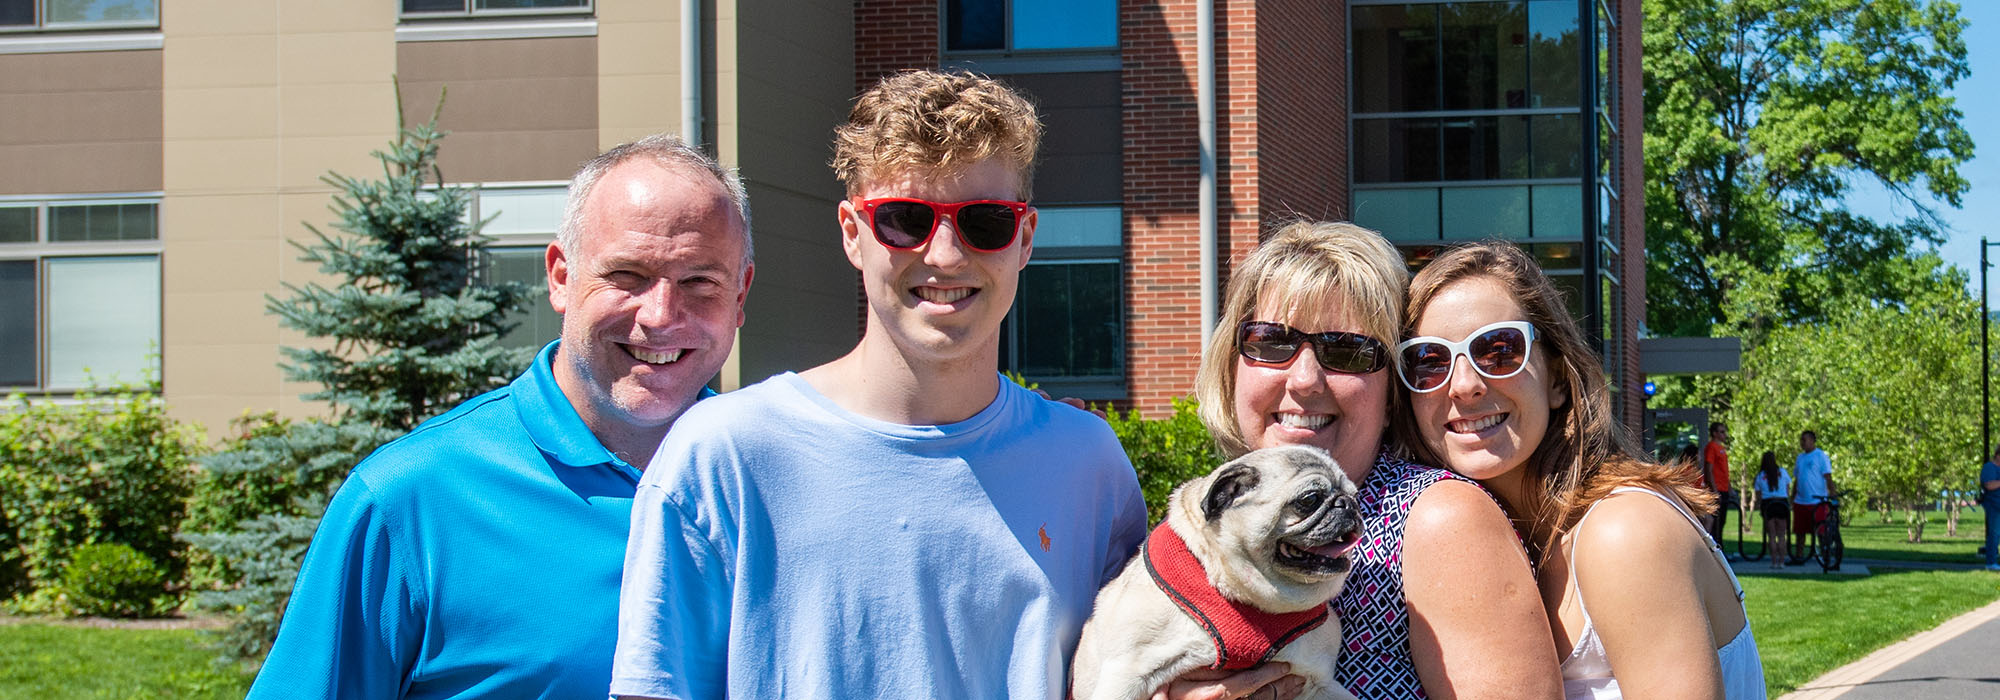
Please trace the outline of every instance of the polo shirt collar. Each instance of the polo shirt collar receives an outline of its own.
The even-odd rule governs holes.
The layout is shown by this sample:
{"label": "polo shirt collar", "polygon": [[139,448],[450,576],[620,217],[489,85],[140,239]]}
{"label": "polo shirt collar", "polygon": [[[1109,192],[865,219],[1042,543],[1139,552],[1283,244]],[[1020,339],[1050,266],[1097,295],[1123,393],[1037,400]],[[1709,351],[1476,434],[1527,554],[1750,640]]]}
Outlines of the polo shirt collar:
{"label": "polo shirt collar", "polygon": [[559,340],[545,346],[536,356],[529,369],[512,383],[518,410],[525,428],[537,448],[559,463],[570,466],[590,466],[610,462],[623,464],[604,447],[588,428],[562,391],[553,373],[553,360]]}
{"label": "polo shirt collar", "polygon": [[[623,467],[630,467],[601,444],[566,398],[553,373],[553,359],[560,341],[552,341],[538,352],[529,369],[512,383],[518,411],[527,432],[538,449],[559,463],[570,466],[589,466],[610,463]],[[696,400],[717,395],[713,390],[703,387]]]}

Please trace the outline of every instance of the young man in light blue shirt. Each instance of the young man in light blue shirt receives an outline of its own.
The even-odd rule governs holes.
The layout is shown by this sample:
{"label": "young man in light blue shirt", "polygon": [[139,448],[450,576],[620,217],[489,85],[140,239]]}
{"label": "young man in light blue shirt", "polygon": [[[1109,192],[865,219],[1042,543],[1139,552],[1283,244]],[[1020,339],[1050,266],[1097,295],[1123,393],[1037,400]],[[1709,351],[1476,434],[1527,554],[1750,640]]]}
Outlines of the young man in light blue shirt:
{"label": "young man in light blue shirt", "polygon": [[847,124],[838,130],[834,166],[849,192],[837,209],[844,253],[860,272],[867,303],[866,330],[857,348],[833,362],[707,401],[686,413],[646,471],[635,498],[611,691],[614,695],[673,698],[1062,698],[1068,662],[1097,590],[1133,554],[1148,525],[1134,472],[1106,423],[1083,411],[1036,397],[997,374],[999,331],[1031,252],[1037,214],[1025,202],[1041,127],[1031,104],[995,81],[970,75],[914,71],[886,79],[858,99]]}
{"label": "young man in light blue shirt", "polygon": [[740,181],[705,155],[672,137],[657,136],[612,149],[584,166],[574,178],[557,242],[546,251],[550,303],[563,317],[561,339],[544,348],[527,371],[510,385],[472,399],[379,449],[355,468],[331,502],[309,547],[274,647],[249,694],[251,698],[601,698],[609,681],[623,552],[638,473],[678,417],[702,395],[730,351],[752,274],[745,199]]}

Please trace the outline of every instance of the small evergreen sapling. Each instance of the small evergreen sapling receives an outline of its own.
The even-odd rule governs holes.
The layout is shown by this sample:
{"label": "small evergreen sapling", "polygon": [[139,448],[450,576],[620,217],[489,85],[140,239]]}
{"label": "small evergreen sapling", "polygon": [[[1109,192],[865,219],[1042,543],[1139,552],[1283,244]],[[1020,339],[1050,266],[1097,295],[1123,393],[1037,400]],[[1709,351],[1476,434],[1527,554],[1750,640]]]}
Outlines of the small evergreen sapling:
{"label": "small evergreen sapling", "polygon": [[231,584],[202,595],[199,604],[236,614],[237,620],[219,639],[225,662],[259,661],[269,649],[306,548],[328,499],[355,464],[381,445],[471,397],[505,384],[529,362],[533,350],[504,348],[497,341],[512,325],[507,319],[529,298],[529,284],[482,282],[479,268],[483,221],[466,220],[469,191],[446,186],[436,163],[440,139],[435,112],[429,123],[400,130],[387,150],[373,153],[384,168],[380,180],[363,180],[335,173],[322,178],[338,190],[331,205],[337,233],[331,236],[308,224],[311,240],[293,245],[335,283],[286,284],[286,298],[267,297],[267,308],[284,325],[317,340],[308,347],[283,347],[287,378],[321,385],[303,398],[330,403],[328,418],[304,420],[237,440],[234,448],[202,461],[213,478],[246,480],[288,469],[298,496],[289,502],[261,504],[261,512],[226,531],[183,535],[215,557]]}

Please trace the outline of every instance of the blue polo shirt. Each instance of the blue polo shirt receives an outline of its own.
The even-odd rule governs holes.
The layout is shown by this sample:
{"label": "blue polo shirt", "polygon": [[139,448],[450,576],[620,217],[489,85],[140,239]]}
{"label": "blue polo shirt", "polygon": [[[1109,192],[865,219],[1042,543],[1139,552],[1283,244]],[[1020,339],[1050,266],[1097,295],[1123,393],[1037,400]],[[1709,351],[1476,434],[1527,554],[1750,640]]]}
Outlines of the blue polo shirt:
{"label": "blue polo shirt", "polygon": [[603,448],[568,402],[551,372],[556,342],[543,348],[530,368],[510,385],[476,397],[377,450],[354,469],[332,500],[309,547],[275,644],[249,694],[249,698],[513,698],[546,697],[604,698],[609,685],[624,551],[639,471]]}

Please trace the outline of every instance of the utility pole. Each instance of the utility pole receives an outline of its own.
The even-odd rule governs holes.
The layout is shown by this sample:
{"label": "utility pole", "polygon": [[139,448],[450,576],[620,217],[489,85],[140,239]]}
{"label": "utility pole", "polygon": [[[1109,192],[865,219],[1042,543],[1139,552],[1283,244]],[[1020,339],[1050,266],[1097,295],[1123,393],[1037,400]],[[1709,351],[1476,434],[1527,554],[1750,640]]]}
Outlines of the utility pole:
{"label": "utility pole", "polygon": [[1991,442],[1990,417],[1990,358],[1988,347],[1989,316],[1987,290],[1988,247],[1996,244],[1989,243],[1986,237],[1982,235],[1980,249],[1981,298],[1980,327],[1980,349],[1982,373],[1981,389],[1982,393],[1982,451],[1979,457],[1981,461],[1988,459],[1993,453]]}

